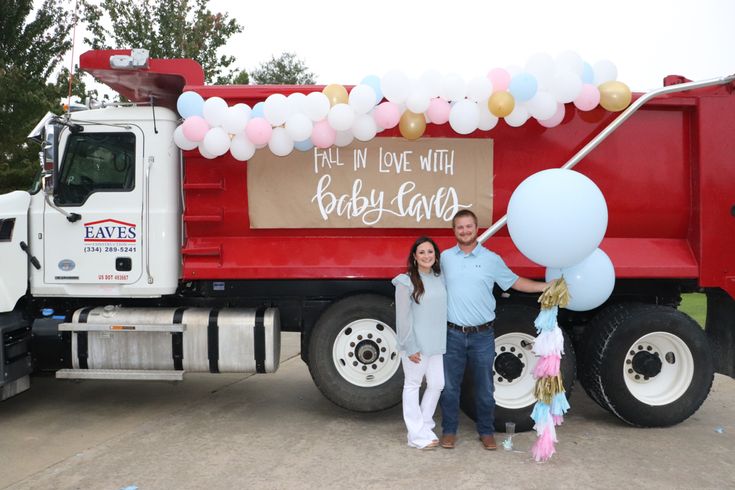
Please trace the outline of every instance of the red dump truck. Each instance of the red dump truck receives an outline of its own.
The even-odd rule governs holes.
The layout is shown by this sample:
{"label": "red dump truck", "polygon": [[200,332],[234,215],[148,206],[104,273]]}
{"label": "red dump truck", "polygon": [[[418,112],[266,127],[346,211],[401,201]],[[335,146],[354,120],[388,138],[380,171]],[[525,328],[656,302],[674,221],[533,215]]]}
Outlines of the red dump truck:
{"label": "red dump truck", "polygon": [[[608,127],[617,115],[600,108],[583,113],[568,103],[563,123],[550,129],[533,122],[513,128],[501,121],[494,129],[460,136],[447,125],[430,125],[420,140],[403,140],[397,128],[383,131],[372,141],[275,157],[264,148],[245,164],[227,155],[209,161],[196,150],[181,152],[172,141],[180,117],[175,111],[177,98],[184,90],[253,106],[270,95],[322,91],[320,86],[207,86],[200,66],[192,60],[149,60],[137,67],[111,65],[111,57],[131,54],[127,51],[90,51],[81,56],[80,67],[133,102],[86,110],[39,124],[33,138],[42,143],[42,175],[36,193],[16,191],[0,197],[0,329],[3,339],[0,362],[3,399],[29,388],[31,371],[55,371],[58,378],[180,380],[185,372],[273,372],[278,368],[281,331],[301,332],[301,355],[320,391],[338,406],[360,411],[382,410],[400,402],[402,380],[395,334],[392,277],[404,270],[407,250],[419,234],[434,236],[442,249],[452,246],[451,214],[462,207],[474,207],[484,228],[503,218],[512,190],[528,176],[543,169],[560,167]],[[616,285],[607,303],[589,312],[561,311],[559,321],[568,339],[562,369],[568,391],[576,376],[597,404],[633,426],[663,426],[678,423],[696,411],[708,395],[714,373],[735,374],[735,98],[732,80],[650,99],[574,167],[593,180],[605,194],[610,222],[601,247],[610,257],[616,270]],[[509,421],[529,429],[533,395],[533,320],[538,311],[534,295],[498,293],[495,376],[498,427]],[[520,255],[504,228],[486,241],[520,276],[543,278],[545,270]],[[683,292],[707,293],[706,329],[677,309]],[[463,394],[463,407],[473,415],[471,386]],[[667,87],[687,82],[683,77],[667,77]]]}

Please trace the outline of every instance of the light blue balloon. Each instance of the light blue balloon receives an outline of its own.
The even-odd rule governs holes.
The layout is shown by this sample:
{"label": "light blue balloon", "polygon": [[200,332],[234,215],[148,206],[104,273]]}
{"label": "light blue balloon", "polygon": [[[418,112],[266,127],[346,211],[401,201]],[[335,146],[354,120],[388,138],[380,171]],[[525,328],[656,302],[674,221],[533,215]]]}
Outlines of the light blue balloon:
{"label": "light blue balloon", "polygon": [[588,63],[584,61],[582,74],[581,78],[583,83],[588,84],[592,84],[594,80],[594,72],[592,66]]}
{"label": "light blue balloon", "polygon": [[191,91],[186,91],[180,95],[177,101],[177,109],[180,115],[184,118],[191,116],[203,116],[203,110],[204,100],[198,93]]}
{"label": "light blue balloon", "polygon": [[509,86],[509,91],[517,102],[524,102],[530,100],[536,94],[538,86],[536,78],[532,75],[528,73],[520,73],[512,77]]}
{"label": "light blue balloon", "polygon": [[264,118],[264,102],[257,102],[253,107],[251,113],[251,118],[260,117]]}
{"label": "light blue balloon", "polygon": [[294,148],[298,150],[303,152],[311,150],[314,146],[314,145],[310,138],[306,138],[308,139],[298,142],[294,142]]}
{"label": "light blue balloon", "polygon": [[564,276],[570,295],[570,300],[566,308],[572,311],[587,311],[601,306],[610,296],[613,291],[615,283],[615,272],[613,264],[607,255],[598,247],[593,253],[579,263],[563,269],[547,268],[545,277],[547,282]]}
{"label": "light blue balloon", "polygon": [[360,83],[370,86],[374,91],[376,95],[376,105],[380,103],[383,98],[381,87],[381,82],[379,77],[375,75],[369,75],[365,77]]}

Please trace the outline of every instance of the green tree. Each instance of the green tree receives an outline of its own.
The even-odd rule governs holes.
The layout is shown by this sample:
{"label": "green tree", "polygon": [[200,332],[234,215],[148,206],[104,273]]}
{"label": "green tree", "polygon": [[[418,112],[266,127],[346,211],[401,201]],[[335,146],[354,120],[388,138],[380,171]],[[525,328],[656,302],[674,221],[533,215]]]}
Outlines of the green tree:
{"label": "green tree", "polygon": [[309,71],[304,61],[296,57],[294,53],[287,52],[282,54],[277,58],[273,55],[269,61],[263,63],[251,73],[251,79],[256,84],[272,84],[276,85],[285,84],[306,85],[315,83],[314,74]]}
{"label": "green tree", "polygon": [[227,13],[212,13],[207,7],[208,0],[130,0],[125,2],[117,0],[81,0],[84,7],[84,18],[92,37],[84,40],[94,49],[112,49],[143,48],[148,50],[152,58],[193,58],[203,66],[207,82],[228,83],[233,75],[228,69],[236,59],[232,56],[218,55],[218,50],[225,45],[229,38],[243,29],[235,19],[230,19]]}
{"label": "green tree", "polygon": [[69,32],[73,25],[72,14],[64,8],[60,0],[45,0],[37,11],[32,14],[33,0],[1,0],[0,8],[0,194],[16,189],[29,188],[39,167],[38,157],[39,147],[27,143],[26,136],[47,111],[61,113],[61,97],[66,95],[68,90],[68,70],[62,72],[55,83],[48,82],[59,65],[63,55],[72,47]]}

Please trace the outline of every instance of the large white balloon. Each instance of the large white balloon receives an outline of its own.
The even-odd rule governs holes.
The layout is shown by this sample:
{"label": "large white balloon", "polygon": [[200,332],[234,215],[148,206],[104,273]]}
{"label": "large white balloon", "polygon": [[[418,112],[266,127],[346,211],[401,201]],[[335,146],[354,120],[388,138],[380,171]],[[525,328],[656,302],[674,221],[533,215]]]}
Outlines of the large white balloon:
{"label": "large white balloon", "polygon": [[357,140],[364,141],[368,141],[374,138],[377,132],[377,127],[374,118],[369,114],[364,114],[357,116],[352,127],[352,133]]}
{"label": "large white balloon", "polygon": [[531,100],[527,101],[527,106],[529,114],[539,120],[545,120],[551,118],[556,113],[557,107],[557,101],[552,95],[544,91],[538,91]]}
{"label": "large white balloon", "polygon": [[337,131],[336,134],[335,145],[339,147],[344,147],[352,143],[354,139],[353,133],[349,129],[344,131]]}
{"label": "large white balloon", "polygon": [[338,131],[345,131],[350,129],[355,119],[355,111],[349,104],[339,103],[332,107],[328,116],[328,121],[331,127]]}
{"label": "large white balloon", "polygon": [[429,95],[430,98],[434,98],[439,96],[441,92],[442,81],[443,77],[437,70],[428,70],[422,74],[418,82],[418,87]]}
{"label": "large white balloon", "polygon": [[225,131],[231,134],[236,134],[244,131],[250,118],[250,113],[248,105],[248,110],[244,110],[239,103],[238,105],[227,108],[223,117],[222,126]]}
{"label": "large white balloon", "polygon": [[203,115],[205,119],[211,127],[221,126],[224,120],[226,112],[228,108],[226,101],[219,97],[211,97],[204,102],[203,109]]}
{"label": "large white balloon", "polygon": [[489,111],[488,104],[479,103],[481,104],[477,104],[479,112],[479,116],[478,129],[485,131],[493,129],[497,124],[499,119]]}
{"label": "large white balloon", "polygon": [[465,98],[467,91],[467,84],[461,76],[457,74],[449,74],[443,78],[442,82],[440,95],[447,101],[459,101]]}
{"label": "large white balloon", "polygon": [[507,116],[504,119],[507,124],[512,127],[519,127],[523,125],[529,119],[530,115],[527,108],[525,104],[519,104],[517,103],[514,108],[512,112]]}
{"label": "large white balloon", "polygon": [[409,78],[402,72],[397,70],[393,70],[384,74],[381,80],[381,89],[385,98],[389,101],[399,104],[405,103],[405,101],[409,94],[411,85]]}
{"label": "large white balloon", "polygon": [[428,92],[424,89],[420,87],[416,87],[411,93],[408,97],[406,101],[406,105],[407,109],[414,113],[419,114],[424,113],[429,107],[430,102],[430,98]]}
{"label": "large white balloon", "polygon": [[285,128],[289,136],[295,141],[303,141],[309,138],[311,135],[313,127],[313,122],[305,115],[301,113],[291,114],[286,121]]}
{"label": "large white balloon", "polygon": [[286,96],[282,94],[272,94],[266,98],[264,105],[264,115],[267,121],[274,126],[279,126],[284,124],[290,112],[289,102]]}
{"label": "large white balloon", "polygon": [[616,80],[617,76],[617,68],[611,61],[607,60],[600,60],[593,65],[594,84],[598,86],[604,82]]}
{"label": "large white balloon", "polygon": [[304,112],[312,121],[316,122],[325,118],[329,112],[330,108],[330,102],[326,95],[321,92],[312,92],[307,95],[303,107]]}
{"label": "large white balloon", "polygon": [[181,125],[179,125],[174,132],[173,138],[175,143],[180,149],[185,150],[192,150],[198,147],[199,143],[197,142],[191,141],[186,138],[183,133],[183,129]]}
{"label": "large white balloon", "polygon": [[582,89],[582,81],[579,75],[571,71],[567,70],[557,72],[550,83],[549,92],[556,97],[557,101],[563,103],[568,103],[574,101],[579,95]]}
{"label": "large white balloon", "polygon": [[235,159],[239,161],[247,161],[254,155],[256,148],[254,144],[243,133],[237,135],[232,139],[230,147],[230,152]]}
{"label": "large white balloon", "polygon": [[608,219],[607,207],[601,191],[588,177],[576,171],[563,169],[549,169],[534,174],[526,179],[515,189],[508,203],[507,222],[509,233],[516,247],[528,258],[538,264],[553,268],[564,268],[579,263],[598,247],[605,233]]}
{"label": "large white balloon", "polygon": [[555,72],[555,64],[553,59],[548,53],[538,53],[531,56],[527,61],[525,68],[525,72],[532,74],[536,79],[540,88],[547,88]]}
{"label": "large white balloon", "polygon": [[291,153],[294,147],[294,142],[288,134],[285,128],[278,127],[273,130],[272,135],[268,143],[269,148],[276,156],[285,156]]}
{"label": "large white balloon", "polygon": [[453,130],[459,134],[470,134],[478,128],[480,117],[478,106],[475,102],[465,99],[455,102],[450,111],[449,122]]}
{"label": "large white balloon", "polygon": [[563,275],[568,286],[570,297],[570,302],[566,308],[575,311],[585,311],[593,309],[603,304],[611,296],[615,283],[615,273],[613,264],[605,252],[598,248],[580,263],[563,269],[553,268],[546,268],[546,281],[557,279]]}
{"label": "large white balloon", "polygon": [[475,102],[487,105],[487,101],[493,91],[493,86],[491,81],[486,76],[473,78],[469,83],[467,89],[467,98]]}
{"label": "large white balloon", "polygon": [[226,131],[220,127],[213,127],[206,134],[203,141],[203,146],[207,153],[216,156],[220,156],[226,153],[230,147],[230,138]]}
{"label": "large white balloon", "polygon": [[376,103],[376,95],[374,90],[371,86],[364,84],[353,87],[349,94],[349,104],[354,110],[356,114],[364,114],[372,110]]}

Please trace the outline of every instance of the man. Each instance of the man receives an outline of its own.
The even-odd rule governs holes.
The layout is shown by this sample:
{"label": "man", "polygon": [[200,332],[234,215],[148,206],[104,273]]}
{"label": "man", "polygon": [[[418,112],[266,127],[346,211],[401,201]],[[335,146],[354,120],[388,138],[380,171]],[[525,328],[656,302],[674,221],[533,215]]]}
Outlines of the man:
{"label": "man", "polygon": [[493,450],[497,448],[494,436],[494,403],[492,368],[495,355],[495,343],[493,327],[495,316],[495,300],[493,296],[493,287],[496,282],[504,291],[509,288],[530,293],[542,292],[549,284],[519,277],[508,268],[500,256],[490,251],[477,242],[478,229],[476,214],[466,209],[455,213],[452,223],[457,245],[441,253],[441,268],[446,281],[448,302],[448,314],[447,349],[444,358],[445,386],[440,399],[442,414],[442,429],[441,446],[448,449],[454,448],[458,426],[459,404],[460,393],[465,367],[470,365],[474,377],[473,381],[476,395],[477,430],[484,449]]}

